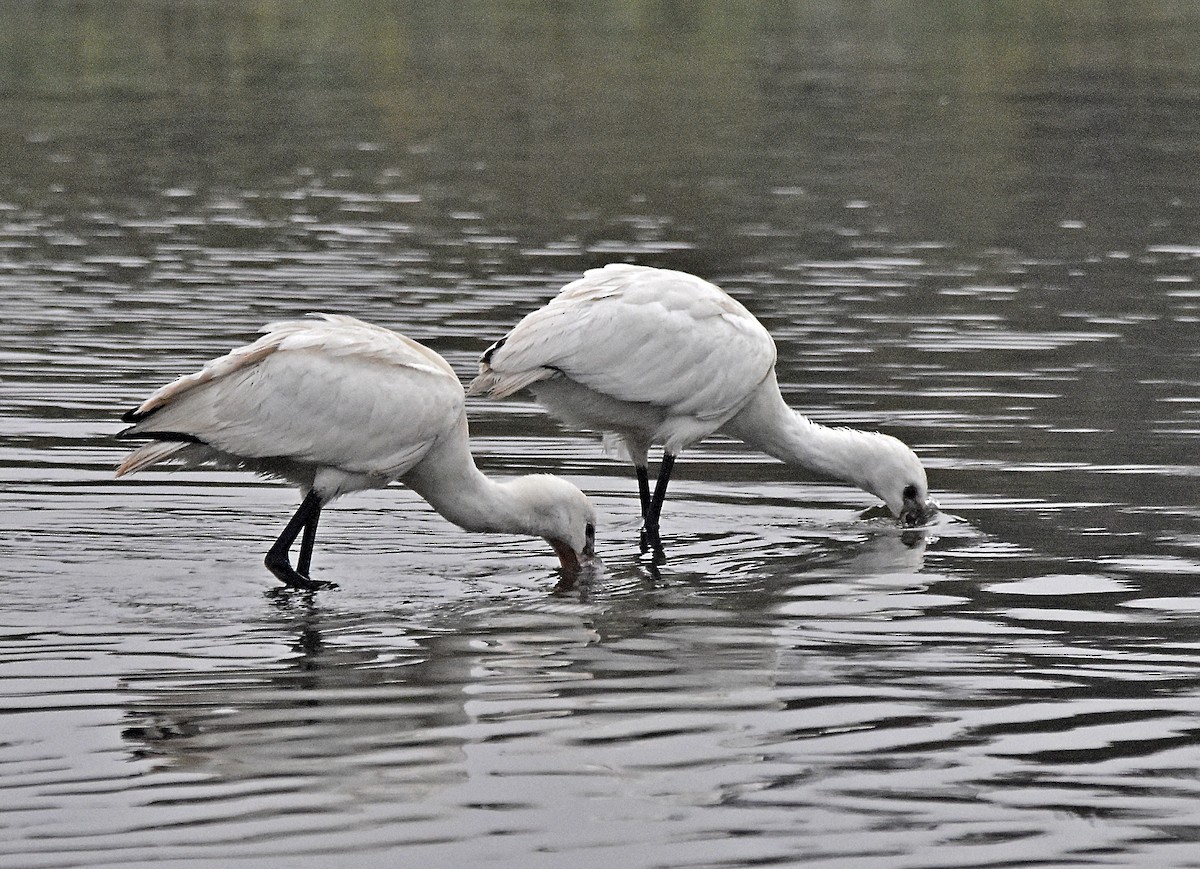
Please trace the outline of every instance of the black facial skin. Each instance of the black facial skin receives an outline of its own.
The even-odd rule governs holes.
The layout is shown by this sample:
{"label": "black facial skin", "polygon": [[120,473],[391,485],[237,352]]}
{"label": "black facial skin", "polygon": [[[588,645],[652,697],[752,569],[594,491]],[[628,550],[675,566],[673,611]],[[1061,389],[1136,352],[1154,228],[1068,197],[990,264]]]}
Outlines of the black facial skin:
{"label": "black facial skin", "polygon": [[913,527],[925,524],[937,513],[936,505],[929,503],[923,503],[918,500],[918,487],[914,484],[910,484],[904,488],[902,495],[904,507],[899,517],[902,526]]}

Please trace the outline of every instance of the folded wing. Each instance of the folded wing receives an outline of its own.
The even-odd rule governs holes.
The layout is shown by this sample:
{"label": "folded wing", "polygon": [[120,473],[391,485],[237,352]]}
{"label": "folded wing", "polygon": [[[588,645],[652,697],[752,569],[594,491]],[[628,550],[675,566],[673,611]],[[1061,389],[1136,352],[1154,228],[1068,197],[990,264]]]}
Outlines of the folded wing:
{"label": "folded wing", "polygon": [[[346,317],[322,315],[320,320],[271,323],[261,339],[209,363],[200,371],[167,384],[124,418],[134,424],[120,435],[186,444],[199,442],[229,455],[252,459],[281,459],[391,478],[398,477],[420,460],[441,434],[456,425],[463,413],[463,391],[453,371],[436,353],[396,333]],[[141,449],[122,466],[128,472],[165,458],[181,446],[154,444]]]}
{"label": "folded wing", "polygon": [[509,395],[539,380],[562,376],[621,401],[646,403],[666,408],[674,415],[693,415],[701,419],[718,419],[732,414],[773,368],[776,350],[768,332],[745,308],[714,285],[686,273],[616,264],[587,272],[542,308],[531,313],[482,357],[480,374],[472,383],[468,394]]}

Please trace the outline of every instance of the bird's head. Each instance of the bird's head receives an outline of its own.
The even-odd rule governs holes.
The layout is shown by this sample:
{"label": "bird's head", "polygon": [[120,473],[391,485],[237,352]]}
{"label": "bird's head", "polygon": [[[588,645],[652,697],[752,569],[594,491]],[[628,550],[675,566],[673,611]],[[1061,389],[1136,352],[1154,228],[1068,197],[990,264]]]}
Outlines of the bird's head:
{"label": "bird's head", "polygon": [[547,540],[558,557],[565,573],[576,573],[593,562],[598,562],[595,552],[596,511],[586,495],[574,485],[556,476],[539,474],[520,478],[509,483],[520,489],[527,509],[528,531]]}
{"label": "bird's head", "polygon": [[877,434],[871,462],[864,463],[858,483],[865,490],[880,497],[903,527],[913,527],[926,524],[939,513],[939,505],[930,497],[926,472],[919,458],[908,446],[894,437]]}

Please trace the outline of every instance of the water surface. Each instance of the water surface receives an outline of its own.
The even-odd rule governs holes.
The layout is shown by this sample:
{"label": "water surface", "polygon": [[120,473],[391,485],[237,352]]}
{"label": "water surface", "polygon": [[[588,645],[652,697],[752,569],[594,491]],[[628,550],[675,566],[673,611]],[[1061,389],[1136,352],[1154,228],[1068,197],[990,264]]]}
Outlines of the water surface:
{"label": "water surface", "polygon": [[[1003,3],[958,12],[909,3],[453,5],[117,2],[2,6],[0,53],[0,528],[0,863],[34,867],[126,865],[359,865],[804,866],[1199,865],[1200,629],[1200,343],[1200,184],[1200,19],[1190,3]],[[860,513],[873,503],[862,491],[809,478],[719,438],[684,454],[663,520],[669,560],[657,568],[639,559],[634,482],[589,433],[558,426],[527,400],[470,403],[478,461],[489,473],[559,472],[590,492],[602,514],[603,575],[565,592],[543,542],[463,534],[402,487],[347,497],[324,517],[314,568],[341,588],[315,595],[277,594],[260,558],[298,501],[294,490],[231,472],[158,470],[116,481],[118,415],[156,386],[251,338],[262,323],[319,309],[352,314],[402,331],[443,353],[465,381],[484,347],[582,270],[613,260],[683,268],[720,282],[775,334],[784,393],[815,420],[888,431],[916,447],[950,519],[914,539]]]}

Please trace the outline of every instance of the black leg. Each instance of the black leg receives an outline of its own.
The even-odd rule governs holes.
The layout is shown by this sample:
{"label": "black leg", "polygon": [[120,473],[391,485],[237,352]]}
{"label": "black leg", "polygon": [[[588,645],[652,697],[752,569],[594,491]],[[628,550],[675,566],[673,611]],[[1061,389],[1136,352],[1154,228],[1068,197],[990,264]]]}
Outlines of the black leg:
{"label": "black leg", "polygon": [[[313,590],[333,587],[332,583],[313,581],[306,575],[311,558],[312,545],[322,504],[316,493],[310,491],[266,555],[264,562],[269,571],[288,586],[306,590]],[[300,559],[301,571],[294,570],[289,559],[289,549],[302,530],[305,534],[301,546]]]}
{"label": "black leg", "polygon": [[653,494],[644,517],[643,526],[644,541],[657,553],[661,553],[663,549],[659,532],[659,521],[675,458],[673,454],[664,451],[663,458]]}
{"label": "black leg", "polygon": [[297,572],[304,576],[308,576],[310,572],[311,559],[318,523],[320,516],[321,506],[318,501],[317,507],[313,512],[308,521],[304,526],[297,561]]}
{"label": "black leg", "polygon": [[641,514],[644,520],[649,509],[651,497],[649,483],[648,470],[645,465],[635,465],[639,489],[639,495],[641,510]]}

